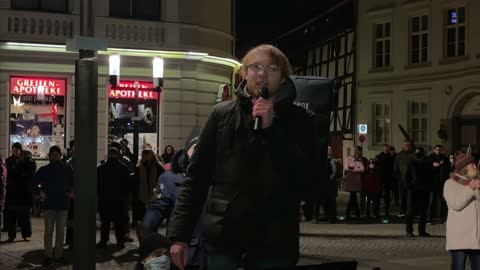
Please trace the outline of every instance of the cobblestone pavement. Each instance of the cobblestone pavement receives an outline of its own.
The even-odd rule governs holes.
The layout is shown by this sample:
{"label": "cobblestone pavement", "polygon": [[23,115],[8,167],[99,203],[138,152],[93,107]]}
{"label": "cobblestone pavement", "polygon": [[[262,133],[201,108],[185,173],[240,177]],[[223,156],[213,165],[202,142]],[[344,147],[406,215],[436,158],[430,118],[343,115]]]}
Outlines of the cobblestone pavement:
{"label": "cobblestone pavement", "polygon": [[[445,249],[445,225],[428,226],[427,230],[434,236],[427,238],[405,238],[404,224],[314,224],[303,222],[301,226],[301,250],[302,258],[299,264],[316,264],[324,262],[358,260],[360,270],[372,269],[376,267],[389,270],[449,269],[449,257]],[[43,242],[43,221],[38,218],[33,218],[33,236],[29,242],[20,241],[12,243],[1,243],[0,248],[0,270],[21,269],[41,269]],[[114,270],[133,269],[137,256],[133,251],[137,246],[136,242],[127,244],[127,248],[118,253],[113,242],[107,249],[97,252],[97,269],[110,269]],[[70,264],[56,269],[71,269]],[[68,261],[71,257],[71,253],[67,251],[65,255]],[[2,233],[2,240],[6,239],[6,233]],[[111,239],[115,239],[112,234]]]}

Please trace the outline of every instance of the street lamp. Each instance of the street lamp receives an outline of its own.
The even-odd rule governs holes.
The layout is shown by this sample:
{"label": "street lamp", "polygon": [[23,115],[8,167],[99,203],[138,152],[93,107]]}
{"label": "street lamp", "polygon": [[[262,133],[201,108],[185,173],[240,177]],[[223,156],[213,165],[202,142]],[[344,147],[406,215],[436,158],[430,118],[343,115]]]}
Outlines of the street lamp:
{"label": "street lamp", "polygon": [[164,65],[164,61],[163,59],[158,57],[154,57],[153,62],[153,75],[154,85],[156,89],[160,92],[161,92],[161,88],[163,87]]}
{"label": "street lamp", "polygon": [[114,88],[119,84],[120,72],[120,55],[116,54],[115,55],[111,55],[109,58],[109,81],[113,88]]}

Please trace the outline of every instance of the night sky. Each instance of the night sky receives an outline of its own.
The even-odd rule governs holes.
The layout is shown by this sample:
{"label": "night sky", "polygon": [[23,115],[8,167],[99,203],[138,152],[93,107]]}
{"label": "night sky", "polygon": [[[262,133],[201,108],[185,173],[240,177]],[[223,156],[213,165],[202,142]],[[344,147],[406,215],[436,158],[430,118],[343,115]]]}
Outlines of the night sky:
{"label": "night sky", "polygon": [[[236,0],[236,34],[237,42],[236,55],[238,59],[250,48],[258,44],[270,42],[281,34],[324,12],[337,3],[342,1],[338,0]],[[345,14],[341,13],[339,17],[351,17],[351,14]],[[335,29],[334,27],[325,26],[328,31]]]}

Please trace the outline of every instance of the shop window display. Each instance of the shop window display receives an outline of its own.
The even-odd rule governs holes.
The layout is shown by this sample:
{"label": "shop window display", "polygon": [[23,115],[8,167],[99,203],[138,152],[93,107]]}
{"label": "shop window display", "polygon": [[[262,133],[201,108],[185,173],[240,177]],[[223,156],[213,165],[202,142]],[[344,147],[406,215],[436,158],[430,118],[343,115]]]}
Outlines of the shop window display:
{"label": "shop window display", "polygon": [[65,109],[66,79],[38,77],[28,77],[12,76],[10,79],[10,144],[17,142],[21,143],[24,148],[32,153],[33,158],[38,159],[48,159],[48,151],[51,146],[56,145],[63,149],[65,142]]}
{"label": "shop window display", "polygon": [[[139,153],[141,153],[143,146],[147,144],[151,145],[153,151],[157,152],[158,148],[158,92],[153,91],[154,87],[152,82],[138,82],[138,101],[136,98],[136,86],[135,81],[121,81],[117,88],[109,88],[109,143],[113,141],[119,141],[126,138],[133,146],[135,127],[136,124],[139,137]],[[134,119],[137,106],[138,112],[138,118]]]}

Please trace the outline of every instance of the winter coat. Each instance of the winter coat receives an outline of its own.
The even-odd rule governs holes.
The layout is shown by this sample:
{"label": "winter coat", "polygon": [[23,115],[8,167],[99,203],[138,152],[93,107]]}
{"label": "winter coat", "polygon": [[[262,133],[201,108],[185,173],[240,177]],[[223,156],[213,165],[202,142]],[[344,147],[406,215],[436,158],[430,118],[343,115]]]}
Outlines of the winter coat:
{"label": "winter coat", "polygon": [[432,179],[433,189],[436,191],[442,191],[445,182],[449,177],[450,170],[449,166],[450,164],[448,159],[443,154],[437,155],[433,153],[428,156],[428,158],[432,163],[437,162],[439,163],[444,162],[438,167],[433,167],[433,164],[432,167]]}
{"label": "winter coat", "polygon": [[150,202],[153,196],[153,191],[161,174],[165,171],[163,167],[159,164],[153,162],[149,165],[143,164],[143,163],[136,167],[135,174],[135,198],[145,204],[151,203]]}
{"label": "winter coat", "polygon": [[376,167],[378,171],[378,175],[382,178],[382,182],[386,185],[391,185],[393,180],[393,176],[394,162],[395,160],[393,156],[389,153],[385,154],[386,153],[382,152],[376,157],[377,162],[377,166]]}
{"label": "winter coat", "polygon": [[358,192],[362,191],[362,178],[365,171],[365,165],[363,161],[364,160],[358,160],[354,158],[356,157],[350,156],[346,159],[345,163],[346,175],[344,185],[344,191],[351,192]]}
{"label": "winter coat", "polygon": [[423,191],[433,191],[432,167],[433,169],[432,163],[427,157],[415,155],[413,159],[408,167],[406,176],[405,177],[405,186],[408,190]]}
{"label": "winter coat", "polygon": [[36,170],[36,162],[32,159],[26,158],[21,161],[12,156],[6,159],[7,173],[8,171],[7,182],[6,197],[5,206],[19,206],[32,207],[32,201],[33,193],[32,195],[33,184],[32,180]]}
{"label": "winter coat", "polygon": [[403,150],[397,154],[394,161],[394,175],[403,182],[407,173],[408,167],[414,157],[414,155],[413,151],[403,151]]}
{"label": "winter coat", "polygon": [[[160,175],[155,191],[155,196],[151,203],[148,206],[149,209],[156,209],[158,214],[160,215],[160,222],[166,219],[170,219],[174,212],[175,204],[185,178],[186,169],[189,163],[187,153],[183,150],[179,150],[170,161],[172,165],[172,170],[167,171]],[[189,250],[189,258],[188,265],[191,266],[204,267],[200,269],[206,269],[207,260],[206,253],[201,236],[201,229],[198,223],[191,240]]]}
{"label": "winter coat", "polygon": [[235,100],[223,102],[215,106],[204,126],[187,172],[186,178],[178,197],[174,216],[170,222],[168,236],[171,241],[190,242],[196,223],[201,214],[213,179],[213,185],[202,221],[203,234],[209,247],[222,249],[227,252],[240,252],[239,250],[268,257],[282,257],[296,263],[299,255],[299,236],[298,209],[300,200],[310,198],[314,180],[320,177],[312,174],[314,170],[314,132],[312,119],[304,109],[292,104],[296,97],[296,90],[290,78],[281,87],[273,98],[275,115],[271,127],[253,132],[252,99],[243,93],[246,82],[241,83],[236,92],[239,97]]}
{"label": "winter coat", "polygon": [[2,159],[0,159],[0,211],[2,211],[5,204],[6,191],[7,175],[7,169],[5,161]]}
{"label": "winter coat", "polygon": [[127,207],[129,189],[131,185],[130,180],[130,172],[128,168],[118,160],[108,159],[105,163],[99,166],[97,170],[97,185],[98,207],[100,212],[109,210],[118,207],[124,209]]}
{"label": "winter coat", "polygon": [[448,214],[446,228],[446,249],[449,250],[480,249],[480,191],[478,190],[474,191],[468,186],[463,185],[449,178],[444,185],[444,197],[448,206]]}
{"label": "winter coat", "polygon": [[374,171],[369,171],[366,175],[364,183],[363,191],[369,193],[380,193],[382,190],[382,180],[378,173]]}
{"label": "winter coat", "polygon": [[68,210],[70,199],[67,193],[71,193],[73,189],[74,176],[73,169],[63,161],[51,161],[48,165],[42,166],[34,176],[34,183],[37,185],[41,185],[41,189],[47,196],[45,207],[46,210]]}

